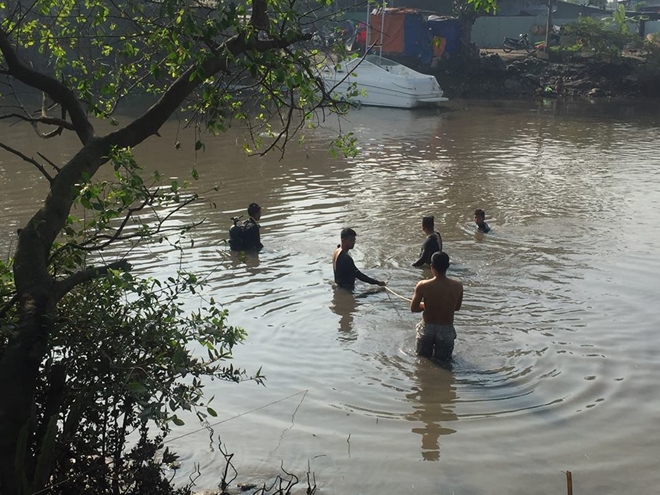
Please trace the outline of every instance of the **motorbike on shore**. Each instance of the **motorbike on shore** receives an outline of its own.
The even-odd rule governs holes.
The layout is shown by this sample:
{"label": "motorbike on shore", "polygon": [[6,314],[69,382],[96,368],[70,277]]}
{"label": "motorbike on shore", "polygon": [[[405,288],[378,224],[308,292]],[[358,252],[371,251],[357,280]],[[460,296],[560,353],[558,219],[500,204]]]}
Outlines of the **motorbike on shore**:
{"label": "motorbike on shore", "polygon": [[502,44],[502,49],[505,53],[509,53],[513,50],[525,50],[529,53],[532,53],[535,49],[534,45],[530,43],[527,33],[522,33],[516,38],[505,37]]}

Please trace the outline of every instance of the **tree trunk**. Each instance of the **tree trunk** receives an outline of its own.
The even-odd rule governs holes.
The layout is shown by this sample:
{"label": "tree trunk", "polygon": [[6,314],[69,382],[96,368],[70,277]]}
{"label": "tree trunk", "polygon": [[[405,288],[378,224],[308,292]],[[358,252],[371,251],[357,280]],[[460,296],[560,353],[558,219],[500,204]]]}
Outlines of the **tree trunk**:
{"label": "tree trunk", "polygon": [[473,16],[464,15],[460,17],[461,23],[461,55],[464,60],[470,60],[475,58],[477,54],[474,50],[471,42],[471,38],[472,28],[475,21],[476,20]]}
{"label": "tree trunk", "polygon": [[545,53],[549,53],[551,39],[552,39],[553,26],[552,17],[552,0],[548,0],[548,11],[546,23],[546,33],[544,51]]}
{"label": "tree trunk", "polygon": [[[103,162],[104,148],[107,144],[95,139],[70,160],[51,184],[51,189],[44,205],[21,231],[14,261],[14,276],[18,297],[18,328],[5,349],[0,360],[0,492],[4,495],[15,495],[21,491],[21,478],[32,479],[34,448],[42,440],[33,438],[39,427],[35,413],[34,400],[41,364],[46,352],[57,302],[55,282],[48,271],[48,259],[52,245],[65,222],[75,198],[74,185],[80,182],[84,173],[93,176]],[[25,451],[19,453],[19,439],[24,428],[28,438],[24,445]],[[42,487],[29,486],[35,491]]]}
{"label": "tree trunk", "polygon": [[[25,474],[29,481],[31,473],[24,472],[31,467],[25,463],[25,468],[18,471],[19,465],[29,457],[32,432],[35,432],[33,413],[34,395],[40,366],[46,347],[46,342],[51,327],[53,303],[47,287],[29,294],[22,294],[20,298],[21,319],[17,335],[11,340],[0,363],[0,417],[0,486],[3,495],[12,495],[18,492],[19,476]],[[17,452],[18,439],[23,428],[27,428],[28,439],[26,452]],[[19,461],[17,465],[17,454]]]}

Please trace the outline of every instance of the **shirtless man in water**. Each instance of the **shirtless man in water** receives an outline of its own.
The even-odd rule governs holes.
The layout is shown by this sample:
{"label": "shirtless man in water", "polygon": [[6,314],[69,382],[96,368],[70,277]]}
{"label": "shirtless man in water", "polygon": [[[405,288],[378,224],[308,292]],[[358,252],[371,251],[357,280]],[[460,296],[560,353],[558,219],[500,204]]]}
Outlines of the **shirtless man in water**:
{"label": "shirtless man in water", "polygon": [[420,281],[415,288],[410,308],[412,312],[423,312],[423,319],[416,327],[416,355],[424,357],[433,357],[446,361],[450,360],[453,351],[456,334],[453,324],[454,312],[460,310],[463,296],[463,287],[461,282],[448,278],[446,272],[449,266],[449,256],[443,252],[436,252],[431,258],[431,268],[434,278]]}

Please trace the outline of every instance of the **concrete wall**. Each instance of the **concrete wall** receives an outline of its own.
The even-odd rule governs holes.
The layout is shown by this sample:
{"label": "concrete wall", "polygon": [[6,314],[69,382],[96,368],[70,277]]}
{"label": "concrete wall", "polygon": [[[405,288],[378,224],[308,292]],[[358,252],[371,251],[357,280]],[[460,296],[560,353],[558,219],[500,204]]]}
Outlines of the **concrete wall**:
{"label": "concrete wall", "polygon": [[[540,16],[505,16],[483,17],[478,18],[473,26],[472,37],[472,42],[476,43],[480,48],[492,49],[501,47],[504,36],[517,38],[520,33],[527,33],[532,44],[536,42],[545,40],[545,34],[536,35],[532,34],[531,30],[534,25],[541,26],[544,32],[547,20],[546,15]],[[660,32],[660,21],[644,21],[644,34]],[[568,19],[553,18],[553,24],[557,26],[572,22],[576,22],[574,18]],[[635,33],[639,31],[639,23],[629,23],[630,32]],[[606,28],[613,30],[617,28],[613,23]]]}
{"label": "concrete wall", "polygon": [[[473,26],[472,35],[472,42],[476,43],[480,48],[500,48],[504,37],[517,37],[522,33],[527,33],[532,43],[546,39],[544,35],[533,35],[531,31],[533,25],[541,26],[545,30],[547,20],[546,16],[517,16],[511,17],[496,16],[492,17],[482,17],[478,18]],[[553,19],[553,25],[561,25],[569,22],[573,22],[576,19]]]}
{"label": "concrete wall", "polygon": [[644,32],[645,36],[647,34],[656,33],[660,32],[660,21],[645,21],[644,24]]}

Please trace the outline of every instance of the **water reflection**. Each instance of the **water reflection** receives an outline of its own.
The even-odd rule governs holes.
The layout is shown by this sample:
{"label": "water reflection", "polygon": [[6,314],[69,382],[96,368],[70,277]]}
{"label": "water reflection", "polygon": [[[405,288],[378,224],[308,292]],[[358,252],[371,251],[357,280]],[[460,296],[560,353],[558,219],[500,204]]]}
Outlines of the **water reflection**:
{"label": "water reflection", "polygon": [[357,288],[353,291],[334,286],[333,289],[333,297],[330,307],[331,311],[340,317],[338,330],[340,331],[339,340],[349,341],[356,340],[357,336],[354,326],[355,317],[359,314],[359,309],[362,305],[364,299],[383,292],[383,288],[366,288],[368,289]]}
{"label": "water reflection", "polygon": [[252,251],[248,252],[244,251],[236,251],[230,250],[230,258],[231,266],[233,269],[241,267],[247,268],[249,272],[253,274],[256,273],[254,269],[258,268],[260,264],[260,260],[259,253]]}
{"label": "water reflection", "polygon": [[339,339],[348,341],[357,339],[353,329],[354,316],[357,311],[358,305],[353,293],[342,288],[336,287],[333,290],[333,295],[332,302],[330,307],[332,311],[340,317],[338,330],[340,331]]}
{"label": "water reflection", "polygon": [[413,412],[405,416],[406,420],[423,424],[419,426],[415,426],[410,430],[415,434],[421,435],[421,453],[424,460],[437,462],[440,458],[440,437],[457,432],[446,424],[455,421],[459,418],[455,412],[456,391],[454,374],[451,370],[438,365],[429,359],[418,359],[414,365],[413,376],[416,383],[411,393],[405,395],[413,406]]}

